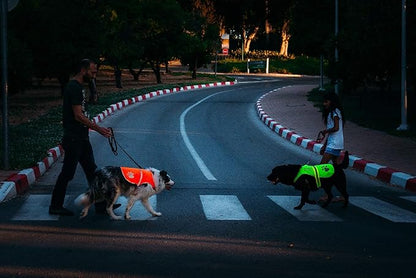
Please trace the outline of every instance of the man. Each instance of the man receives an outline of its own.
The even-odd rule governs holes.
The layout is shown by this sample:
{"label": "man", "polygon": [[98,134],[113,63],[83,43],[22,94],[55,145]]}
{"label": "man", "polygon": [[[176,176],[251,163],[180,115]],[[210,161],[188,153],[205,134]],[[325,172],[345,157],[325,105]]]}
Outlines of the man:
{"label": "man", "polygon": [[54,188],[48,213],[57,215],[70,216],[74,215],[73,212],[63,207],[64,200],[68,183],[73,179],[78,162],[82,167],[84,172],[89,183],[94,179],[94,173],[97,167],[95,163],[92,147],[89,140],[89,128],[107,138],[111,136],[111,130],[107,128],[101,127],[89,120],[85,111],[86,97],[85,90],[81,84],[89,82],[97,72],[96,65],[93,61],[85,59],[80,62],[77,72],[67,85],[64,91],[63,102],[63,124],[64,134],[62,144],[65,153],[63,166]]}

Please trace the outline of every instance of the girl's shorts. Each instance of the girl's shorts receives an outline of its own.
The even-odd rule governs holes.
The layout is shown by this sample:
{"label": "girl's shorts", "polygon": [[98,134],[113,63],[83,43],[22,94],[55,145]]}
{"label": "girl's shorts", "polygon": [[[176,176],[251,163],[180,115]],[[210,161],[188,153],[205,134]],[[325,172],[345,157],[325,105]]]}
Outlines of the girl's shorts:
{"label": "girl's shorts", "polygon": [[329,148],[327,147],[325,151],[325,153],[327,153],[338,157],[339,155],[340,157],[341,149],[335,149]]}

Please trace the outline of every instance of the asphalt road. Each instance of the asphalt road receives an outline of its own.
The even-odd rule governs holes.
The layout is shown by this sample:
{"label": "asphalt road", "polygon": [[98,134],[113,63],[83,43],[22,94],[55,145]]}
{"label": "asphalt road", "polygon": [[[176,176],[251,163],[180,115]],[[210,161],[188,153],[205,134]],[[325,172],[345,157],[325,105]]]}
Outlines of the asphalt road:
{"label": "asphalt road", "polygon": [[[273,186],[265,180],[273,166],[289,163],[318,163],[321,158],[276,136],[257,117],[254,105],[260,96],[276,88],[292,84],[319,83],[317,79],[254,79],[245,78],[239,85],[190,91],[157,98],[131,106],[106,119],[103,124],[114,128],[118,142],[142,166],[167,170],[176,183],[173,190],[164,192],[152,199],[153,205],[164,215],[153,219],[137,203],[132,214],[133,221],[112,221],[106,216],[91,213],[82,222],[75,217],[50,217],[47,213],[52,188],[61,166],[57,162],[30,190],[28,194],[0,205],[0,277],[266,277],[399,277],[414,276],[416,219],[415,196],[407,192],[389,187],[362,174],[347,169],[348,190],[352,198],[351,205],[344,210],[341,203],[333,203],[326,209],[308,204],[299,214],[292,209],[299,199],[299,192],[285,185]],[[98,166],[113,165],[135,167],[134,163],[119,149],[119,156],[114,156],[104,138],[92,133],[91,138]],[[79,214],[80,210],[72,201],[86,189],[86,181],[80,168],[68,189],[67,206]],[[323,192],[315,192],[311,196],[317,200]]]}

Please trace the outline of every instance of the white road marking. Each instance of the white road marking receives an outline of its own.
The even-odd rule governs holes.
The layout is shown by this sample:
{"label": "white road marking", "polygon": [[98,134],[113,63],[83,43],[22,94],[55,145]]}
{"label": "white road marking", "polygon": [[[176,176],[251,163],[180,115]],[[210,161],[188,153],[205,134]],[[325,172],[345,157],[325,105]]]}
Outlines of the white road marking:
{"label": "white road marking", "polygon": [[319,221],[336,222],[343,221],[343,220],[319,206],[320,205],[313,205],[307,204],[300,210],[295,210],[294,207],[298,205],[300,201],[301,196],[268,196],[271,200],[301,221]]}
{"label": "white road marking", "polygon": [[387,202],[385,202],[374,197],[350,197],[349,199],[350,203],[367,211],[371,213],[396,223],[416,223],[416,213],[400,208]]}
{"label": "white road marking", "polygon": [[[40,194],[35,194],[29,196],[21,207],[18,211],[12,218],[12,220],[17,221],[55,221],[59,220],[60,216],[56,215],[51,215],[48,213],[51,198],[50,194],[46,195]],[[133,207],[130,212],[131,220],[154,220],[158,218],[152,216],[142,205],[140,201],[137,201]],[[123,196],[118,199],[117,203],[121,203],[121,207],[115,210],[116,215],[124,216],[127,199]],[[157,204],[156,196],[151,196],[149,202],[156,211]],[[70,201],[74,196],[66,195],[64,207],[70,207]],[[90,208],[89,215],[94,215],[94,208]],[[81,208],[77,210],[73,209],[76,217]]]}
{"label": "white road marking", "polygon": [[409,201],[416,202],[416,196],[403,196],[400,198],[408,200]]}
{"label": "white road marking", "polygon": [[181,115],[180,118],[180,132],[185,143],[185,144],[194,160],[200,169],[201,171],[208,180],[217,180],[213,175],[199,155],[191,143],[187,135],[185,123],[185,117],[188,112],[192,109],[206,100],[212,97],[225,92],[229,91],[231,90],[226,90],[228,91],[222,91],[209,96],[204,98],[196,103],[187,108]]}
{"label": "white road marking", "polygon": [[200,195],[200,197],[205,215],[208,220],[251,220],[251,218],[242,205],[236,196],[232,195]]}
{"label": "white road marking", "polygon": [[[139,200],[137,200],[130,212],[131,220],[156,220],[157,218],[158,217],[153,217],[143,206]],[[117,201],[116,203],[120,203],[121,205],[120,207],[115,210],[114,211],[116,215],[124,216],[127,203],[127,199],[123,196],[121,196]],[[157,200],[156,195],[154,195],[149,198],[149,202],[155,211],[157,211]],[[162,215],[163,217],[163,213],[162,211]]]}
{"label": "white road marking", "polygon": [[[13,217],[12,220],[21,221],[29,221],[33,220],[38,221],[55,221],[59,219],[59,215],[49,215],[49,207],[51,199],[51,194],[43,195],[30,195],[18,211]],[[70,196],[66,196],[64,207],[68,202]]]}

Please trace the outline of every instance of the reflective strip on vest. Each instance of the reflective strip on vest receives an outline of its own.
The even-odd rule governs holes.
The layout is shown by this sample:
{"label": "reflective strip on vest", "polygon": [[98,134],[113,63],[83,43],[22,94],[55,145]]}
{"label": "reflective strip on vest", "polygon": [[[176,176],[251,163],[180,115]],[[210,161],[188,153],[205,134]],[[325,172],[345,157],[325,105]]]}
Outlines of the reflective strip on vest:
{"label": "reflective strip on vest", "polygon": [[306,175],[314,177],[316,182],[317,187],[319,188],[321,187],[321,183],[320,179],[323,178],[329,178],[333,176],[335,172],[334,166],[331,164],[322,164],[313,166],[307,165],[302,165],[300,169],[294,180],[294,184],[302,175]]}
{"label": "reflective strip on vest", "polygon": [[155,189],[155,185],[152,172],[148,170],[136,168],[120,167],[124,178],[130,183],[140,186],[139,185],[146,183],[150,184],[153,188],[154,189]]}

